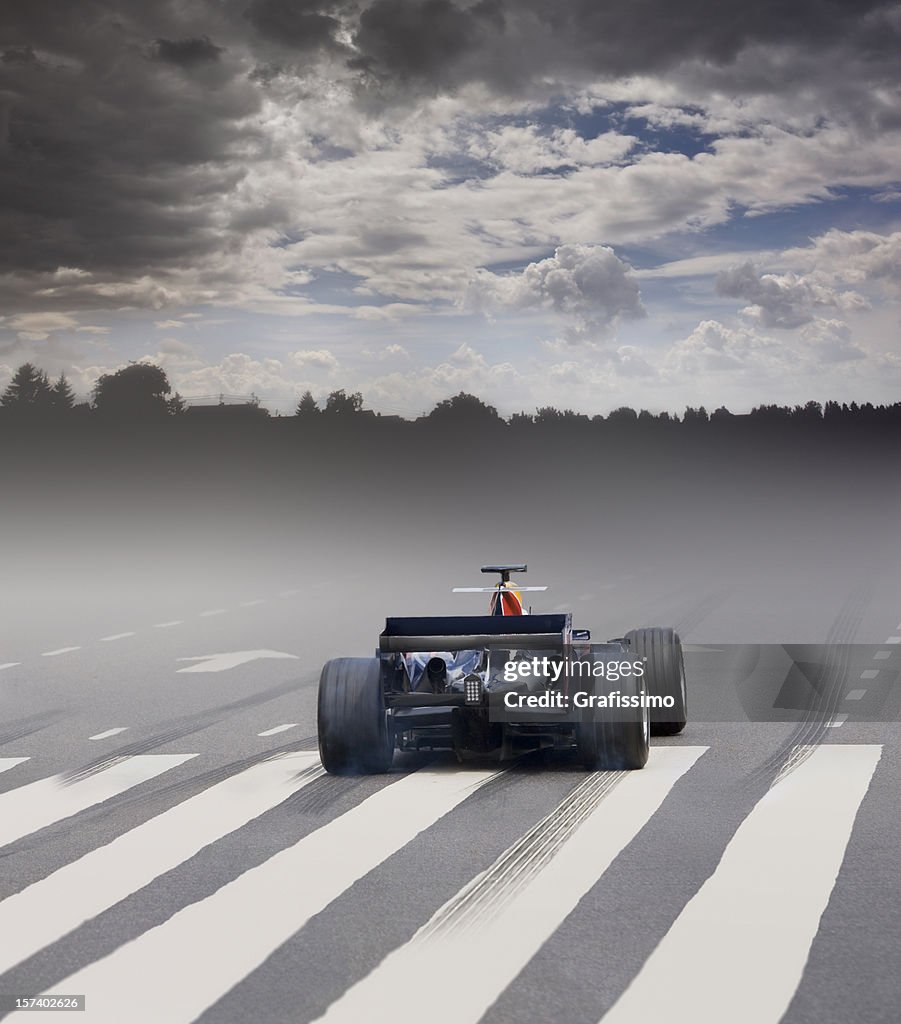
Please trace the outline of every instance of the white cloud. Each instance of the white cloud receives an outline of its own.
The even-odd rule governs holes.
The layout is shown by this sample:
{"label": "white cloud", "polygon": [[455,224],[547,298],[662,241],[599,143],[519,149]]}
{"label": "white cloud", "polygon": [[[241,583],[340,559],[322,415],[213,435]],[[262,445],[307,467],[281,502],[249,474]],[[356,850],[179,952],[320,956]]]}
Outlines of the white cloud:
{"label": "white cloud", "polygon": [[585,139],[572,129],[555,128],[548,131],[535,124],[525,125],[508,125],[494,131],[473,132],[468,140],[468,151],[471,156],[505,170],[520,174],[532,174],[542,171],[615,163],[623,159],[636,144],[637,138],[613,132],[608,132],[594,138]]}
{"label": "white cloud", "polygon": [[470,285],[466,301],[470,307],[484,311],[503,309],[515,310],[544,309],[573,319],[566,336],[572,341],[599,340],[621,318],[637,318],[645,315],[638,284],[630,267],[616,256],[610,247],[569,244],[557,247],[554,256],[528,265],[518,274],[500,275],[484,270],[477,272]]}
{"label": "white cloud", "polygon": [[769,372],[789,369],[798,365],[800,361],[792,350],[746,327],[732,328],[716,320],[704,320],[686,338],[671,347],[664,360],[665,369],[678,375],[704,377],[710,374],[741,373],[749,370]]}
{"label": "white cloud", "polygon": [[848,312],[868,308],[867,299],[854,291],[839,291],[817,280],[815,275],[798,275],[792,272],[781,275],[760,273],[749,260],[717,274],[716,289],[720,295],[741,298],[753,304],[742,311],[768,328],[796,328],[813,321],[816,307],[831,307]]}
{"label": "white cloud", "polygon": [[335,372],[339,367],[339,361],[329,350],[321,349],[319,350],[302,350],[291,353],[290,358],[293,364],[302,369],[311,368]]}
{"label": "white cloud", "polygon": [[183,361],[186,360],[197,360],[197,351],[190,345],[178,338],[172,337],[162,339],[159,344],[159,352],[162,356]]}
{"label": "white cloud", "polygon": [[257,395],[294,393],[298,386],[286,376],[284,364],[278,359],[256,360],[244,353],[231,353],[217,363],[184,370],[178,368],[177,363],[167,369],[171,385],[186,397],[222,393],[241,395]]}
{"label": "white cloud", "polygon": [[818,364],[842,363],[866,359],[867,353],[853,341],[848,324],[840,320],[819,318],[804,327],[800,333],[800,338]]}
{"label": "white cloud", "polygon": [[433,366],[418,367],[405,373],[396,372],[376,378],[366,384],[365,398],[371,397],[374,405],[387,411],[419,414],[426,412],[438,402],[461,391],[470,392],[482,397],[509,393],[510,389],[522,383],[522,373],[509,362],[491,363],[484,354],[464,342],[444,361]]}
{"label": "white cloud", "polygon": [[45,312],[46,313],[29,313],[21,314],[11,317],[4,325],[16,332],[20,339],[30,341],[42,341],[47,339],[51,334],[62,331],[70,331],[77,328],[78,324],[76,319],[66,314]]}
{"label": "white cloud", "polygon": [[901,286],[901,231],[884,234],[859,230],[846,232],[838,229],[832,229],[815,239],[809,247],[790,249],[783,255],[787,262],[812,269],[824,279],[860,285],[874,283],[882,286],[891,294],[897,294]]}

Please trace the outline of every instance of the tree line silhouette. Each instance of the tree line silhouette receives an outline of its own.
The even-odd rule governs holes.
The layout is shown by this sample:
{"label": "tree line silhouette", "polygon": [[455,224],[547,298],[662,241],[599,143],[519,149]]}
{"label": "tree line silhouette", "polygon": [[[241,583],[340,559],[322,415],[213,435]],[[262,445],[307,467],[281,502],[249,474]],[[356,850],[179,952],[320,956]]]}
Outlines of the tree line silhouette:
{"label": "tree line silhouette", "polygon": [[[308,389],[301,396],[292,416],[275,418],[325,428],[351,424],[425,424],[450,430],[458,428],[559,431],[587,428],[601,424],[622,431],[716,430],[740,423],[770,431],[783,426],[866,425],[901,429],[901,401],[888,405],[808,401],[805,405],[784,406],[772,404],[757,405],[748,414],[734,414],[722,405],[710,412],[704,407],[687,407],[681,415],[667,412],[654,413],[625,406],[595,416],[545,405],[533,413],[519,412],[504,420],[494,407],[466,391],[438,402],[428,413],[413,421],[365,409],[362,393],[336,389],[320,405]],[[44,371],[30,363],[20,365],[0,397],[0,422],[67,423],[77,419],[120,424],[169,420],[174,417],[203,420],[267,420],[271,414],[254,398],[240,405],[190,406],[178,392],[174,392],[163,368],[143,361],[99,377],[91,391],[90,401],[78,403],[64,373],[52,382]]]}

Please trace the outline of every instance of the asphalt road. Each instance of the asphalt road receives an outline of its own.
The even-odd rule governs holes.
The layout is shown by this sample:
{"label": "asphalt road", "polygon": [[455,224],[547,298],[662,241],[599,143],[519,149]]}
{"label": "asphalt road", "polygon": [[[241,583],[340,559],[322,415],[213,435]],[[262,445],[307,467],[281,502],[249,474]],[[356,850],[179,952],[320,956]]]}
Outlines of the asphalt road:
{"label": "asphalt road", "polygon": [[[587,773],[562,759],[459,766],[446,756],[398,757],[390,776],[358,779],[324,777],[316,756],[315,707],[319,667],[329,656],[370,652],[384,614],[418,606],[404,574],[373,584],[371,571],[311,578],[292,570],[146,590],[20,590],[5,606],[0,672],[0,995],[84,994],[85,1021],[136,1022],[476,1021],[644,1024],[647,1020],[818,1023],[896,1022],[901,1004],[901,860],[901,751],[896,673],[901,661],[901,575],[893,550],[870,562],[797,570],[772,564],[733,575],[702,566],[688,587],[673,574],[661,586],[649,564],[552,580],[546,605],[573,608],[577,622],[613,635],[638,624],[675,623],[687,644],[692,721],[680,737],[655,741],[647,770],[629,774]],[[792,655],[822,670],[791,678],[789,643],[833,646]]]}

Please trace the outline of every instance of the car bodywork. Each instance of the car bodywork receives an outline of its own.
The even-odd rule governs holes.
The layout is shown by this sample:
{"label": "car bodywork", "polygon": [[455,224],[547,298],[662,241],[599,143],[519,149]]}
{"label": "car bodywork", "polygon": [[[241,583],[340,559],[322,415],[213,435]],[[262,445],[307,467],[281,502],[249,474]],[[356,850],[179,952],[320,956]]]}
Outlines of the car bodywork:
{"label": "car bodywork", "polygon": [[[481,571],[501,574],[498,585],[458,590],[491,593],[488,615],[387,617],[374,659],[346,659],[326,665],[320,685],[319,730],[323,764],[332,772],[387,770],[394,750],[453,749],[459,758],[491,754],[504,757],[543,748],[575,752],[588,768],[640,768],[646,761],[651,718],[648,706],[633,703],[647,698],[648,688],[680,690],[684,709],[684,674],[678,638],[672,630],[639,630],[603,644],[592,642],[589,630],[573,628],[570,613],[524,613],[520,591],[547,589],[518,587],[510,582],[510,573],[527,571],[525,564],[484,566]],[[620,701],[627,697],[633,704],[597,707],[609,698],[611,675]],[[643,647],[656,638],[660,649],[650,660]],[[655,664],[661,652],[670,656],[668,674]]]}

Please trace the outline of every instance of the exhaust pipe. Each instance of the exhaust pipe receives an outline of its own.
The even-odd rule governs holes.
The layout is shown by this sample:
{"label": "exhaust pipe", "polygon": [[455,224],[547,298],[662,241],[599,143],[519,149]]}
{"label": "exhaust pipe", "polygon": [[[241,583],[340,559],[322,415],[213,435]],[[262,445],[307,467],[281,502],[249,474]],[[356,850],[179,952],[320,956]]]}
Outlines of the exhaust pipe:
{"label": "exhaust pipe", "polygon": [[432,692],[437,693],[445,692],[447,680],[447,668],[444,659],[436,656],[429,659],[426,666],[426,675]]}

